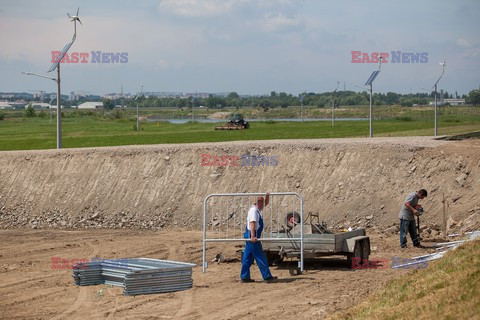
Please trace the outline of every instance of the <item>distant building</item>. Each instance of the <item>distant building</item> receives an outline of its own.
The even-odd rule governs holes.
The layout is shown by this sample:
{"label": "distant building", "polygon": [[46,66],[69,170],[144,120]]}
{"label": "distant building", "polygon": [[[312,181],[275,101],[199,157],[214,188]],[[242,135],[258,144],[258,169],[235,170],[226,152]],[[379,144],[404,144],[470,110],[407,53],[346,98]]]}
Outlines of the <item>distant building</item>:
{"label": "distant building", "polygon": [[19,101],[11,102],[8,103],[14,108],[12,109],[20,110],[24,109],[24,108],[27,104],[28,103],[22,100]]}
{"label": "distant building", "polygon": [[13,106],[11,105],[7,102],[1,102],[0,100],[0,109],[4,109],[2,110],[9,109],[13,109]]}
{"label": "distant building", "polygon": [[443,104],[456,105],[464,105],[465,103],[465,99],[454,98],[452,99],[445,99],[443,100]]}
{"label": "distant building", "polygon": [[127,99],[132,99],[132,97],[129,93],[125,94],[110,93],[108,94],[103,95],[103,98],[111,100],[122,99],[122,98]]}
{"label": "distant building", "polygon": [[82,98],[85,98],[87,95],[85,91],[79,90],[81,91],[71,91],[69,98],[69,100],[76,101],[74,100],[78,100]]}
{"label": "distant building", "polygon": [[[51,105],[47,103],[37,102],[32,102],[32,107],[37,110],[45,109],[49,109],[53,107]],[[23,108],[28,108],[28,105],[27,105]]]}
{"label": "distant building", "polygon": [[103,103],[101,102],[86,102],[77,106],[78,109],[102,109],[103,107]]}

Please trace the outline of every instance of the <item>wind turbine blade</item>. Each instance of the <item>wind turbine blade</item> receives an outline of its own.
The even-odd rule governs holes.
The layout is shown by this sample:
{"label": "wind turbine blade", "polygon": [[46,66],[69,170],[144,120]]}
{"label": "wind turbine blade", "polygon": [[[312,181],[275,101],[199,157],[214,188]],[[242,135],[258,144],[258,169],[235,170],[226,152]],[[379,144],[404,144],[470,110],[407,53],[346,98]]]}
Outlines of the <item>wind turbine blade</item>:
{"label": "wind turbine blade", "polygon": [[77,8],[77,12],[76,16],[78,17],[79,11],[79,7]]}
{"label": "wind turbine blade", "polygon": [[72,19],[71,18],[71,17],[67,11],[67,14],[68,18]]}
{"label": "wind turbine blade", "polygon": [[82,25],[83,25],[80,20],[78,17],[79,24],[80,23]]}

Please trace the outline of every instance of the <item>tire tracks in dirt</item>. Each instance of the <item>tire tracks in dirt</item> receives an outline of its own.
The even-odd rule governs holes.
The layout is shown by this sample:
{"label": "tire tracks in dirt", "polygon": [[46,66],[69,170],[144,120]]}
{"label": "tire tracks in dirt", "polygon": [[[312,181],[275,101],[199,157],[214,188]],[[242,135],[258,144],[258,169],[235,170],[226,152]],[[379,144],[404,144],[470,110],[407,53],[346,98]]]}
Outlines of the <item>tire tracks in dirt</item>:
{"label": "tire tracks in dirt", "polygon": [[[80,290],[80,291],[75,301],[72,306],[58,315],[52,318],[51,319],[51,320],[55,320],[67,318],[68,315],[80,308],[87,298],[87,288],[81,285]],[[93,252],[89,255],[92,257],[98,256],[97,255],[99,251],[99,248],[92,243],[94,242],[90,242],[89,246],[94,249],[91,251]]]}

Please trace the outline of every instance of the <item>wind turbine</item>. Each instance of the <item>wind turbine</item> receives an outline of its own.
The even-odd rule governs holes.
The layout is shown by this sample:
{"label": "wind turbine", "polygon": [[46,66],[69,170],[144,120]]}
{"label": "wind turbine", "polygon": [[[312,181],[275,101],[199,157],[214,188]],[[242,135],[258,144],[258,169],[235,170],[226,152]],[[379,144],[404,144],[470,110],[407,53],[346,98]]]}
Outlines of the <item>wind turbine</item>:
{"label": "wind turbine", "polygon": [[79,17],[78,16],[79,12],[79,8],[78,7],[77,12],[75,16],[70,16],[70,15],[67,11],[67,16],[72,20],[70,21],[74,21],[76,20],[80,22],[80,24],[82,24]]}
{"label": "wind turbine", "polygon": [[81,21],[78,15],[79,13],[79,9],[78,7],[76,15],[72,16],[67,12],[67,15],[70,19],[70,21],[74,22],[74,37],[76,37],[76,21],[77,21],[82,25]]}

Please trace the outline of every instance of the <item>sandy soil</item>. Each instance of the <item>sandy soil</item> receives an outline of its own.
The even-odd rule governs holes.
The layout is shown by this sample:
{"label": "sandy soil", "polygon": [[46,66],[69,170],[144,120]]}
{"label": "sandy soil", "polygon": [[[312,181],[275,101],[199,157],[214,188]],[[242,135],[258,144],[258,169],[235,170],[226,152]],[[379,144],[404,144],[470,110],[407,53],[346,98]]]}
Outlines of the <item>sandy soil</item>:
{"label": "sandy soil", "polygon": [[[405,274],[408,270],[389,269],[350,270],[344,257],[318,259],[315,263],[306,263],[306,271],[300,275],[291,275],[290,269],[296,267],[296,262],[287,263],[272,267],[272,273],[280,278],[278,282],[268,284],[261,282],[246,284],[239,282],[240,262],[218,264],[210,263],[206,273],[202,273],[201,264],[202,247],[201,232],[181,230],[164,232],[156,231],[94,230],[86,231],[36,230],[0,230],[0,318],[7,319],[212,319],[248,319],[257,318],[268,319],[285,318],[320,319],[336,311],[347,308],[364,300],[369,293],[383,285],[387,280]],[[52,256],[71,260],[96,257],[107,258],[145,257],[198,263],[193,273],[194,285],[190,290],[173,293],[137,296],[123,296],[121,288],[102,285],[83,287],[74,287],[70,269],[52,269]],[[372,234],[371,239],[372,252],[371,259],[390,259],[399,256],[406,258],[423,254],[433,250],[412,248],[402,251],[398,248],[397,237]],[[212,259],[216,253],[222,252],[227,257],[235,258],[235,244],[214,244],[209,244],[208,259]],[[252,266],[252,278],[261,280],[258,268]]]}

